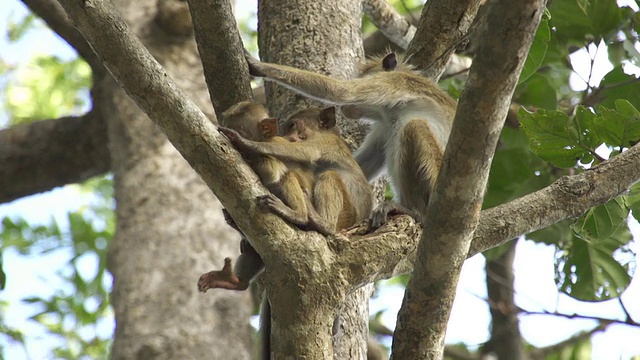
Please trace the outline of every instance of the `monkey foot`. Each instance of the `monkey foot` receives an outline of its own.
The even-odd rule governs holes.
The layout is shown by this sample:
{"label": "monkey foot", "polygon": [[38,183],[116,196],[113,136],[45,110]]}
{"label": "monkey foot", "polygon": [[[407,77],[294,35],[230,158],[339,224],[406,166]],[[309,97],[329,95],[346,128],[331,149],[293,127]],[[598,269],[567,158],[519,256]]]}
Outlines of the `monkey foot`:
{"label": "monkey foot", "polygon": [[388,201],[383,203],[373,210],[371,216],[369,220],[369,232],[372,232],[380,227],[385,224],[390,216],[403,215],[409,215],[415,218],[416,217],[414,212],[398,204]]}
{"label": "monkey foot", "polygon": [[198,290],[201,292],[205,292],[209,289],[221,288],[231,290],[237,290],[239,291],[246,290],[247,286],[236,276],[231,267],[231,258],[225,258],[223,268],[219,271],[211,271],[200,276],[198,283]]}

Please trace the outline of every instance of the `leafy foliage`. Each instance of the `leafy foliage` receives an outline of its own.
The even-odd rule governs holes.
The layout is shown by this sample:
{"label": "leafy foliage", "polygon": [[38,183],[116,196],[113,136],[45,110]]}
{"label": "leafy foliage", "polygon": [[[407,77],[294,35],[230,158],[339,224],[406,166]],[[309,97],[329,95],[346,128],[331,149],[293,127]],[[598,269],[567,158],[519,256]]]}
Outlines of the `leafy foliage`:
{"label": "leafy foliage", "polygon": [[[4,107],[11,115],[13,124],[40,119],[55,118],[65,115],[79,113],[86,110],[88,91],[91,81],[91,74],[89,66],[81,59],[72,60],[68,62],[64,62],[54,56],[41,56],[35,58],[30,62],[13,70],[13,80],[6,86],[6,95]],[[68,96],[73,93],[76,96]]]}
{"label": "leafy foliage", "polygon": [[[21,218],[2,218],[0,254],[10,249],[16,250],[26,256],[36,256],[53,252],[66,252],[70,254],[66,265],[55,272],[64,285],[51,296],[34,296],[21,299],[25,303],[32,304],[40,310],[30,318],[42,326],[48,332],[64,339],[64,345],[53,349],[53,355],[57,358],[71,359],[88,358],[107,358],[110,341],[110,333],[106,337],[98,334],[97,328],[103,326],[104,321],[113,317],[112,311],[109,304],[110,278],[106,271],[106,249],[115,229],[115,220],[111,198],[98,200],[98,204],[68,214],[69,231],[64,233],[53,219],[49,225],[32,225]],[[19,329],[12,329],[0,319],[0,326],[6,329],[5,333],[16,341],[24,343],[26,339]],[[86,269],[88,263],[95,268],[95,272]]]}

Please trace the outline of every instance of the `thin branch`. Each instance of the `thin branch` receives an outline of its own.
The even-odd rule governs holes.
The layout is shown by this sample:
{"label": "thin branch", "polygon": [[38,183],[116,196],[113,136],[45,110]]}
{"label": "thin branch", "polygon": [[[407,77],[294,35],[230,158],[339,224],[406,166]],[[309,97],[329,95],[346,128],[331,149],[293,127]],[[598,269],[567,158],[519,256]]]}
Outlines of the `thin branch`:
{"label": "thin branch", "polygon": [[99,112],[93,111],[81,117],[67,117],[56,119],[37,121],[32,123],[14,126],[0,131],[0,192],[0,203],[11,201],[29,195],[49,190],[55,187],[82,181],[110,170],[110,155],[107,146],[106,124]]}
{"label": "thin branch", "polygon": [[238,102],[251,99],[251,89],[247,63],[244,57],[244,50],[240,34],[238,30],[230,0],[188,0],[199,52],[203,63],[204,73],[210,96],[218,117],[228,108]]}
{"label": "thin branch", "polygon": [[429,0],[424,7],[416,33],[408,48],[407,53],[412,55],[410,62],[420,69],[424,69],[425,76],[434,79],[438,79],[444,70],[454,49],[467,34],[470,29],[482,0],[453,1],[443,0]]}
{"label": "thin branch", "polygon": [[624,304],[621,297],[620,298],[619,296],[618,301],[626,317],[625,322],[626,323],[635,323],[630,313]]}
{"label": "thin branch", "polygon": [[574,313],[575,314],[566,314],[557,312],[541,311],[530,311],[519,308],[518,311],[520,314],[529,315],[544,315],[551,316],[560,317],[568,319],[573,319],[594,320],[599,322],[605,325],[612,324],[622,324],[640,328],[640,323],[635,323],[629,319],[621,320],[613,319],[598,317],[599,316],[582,315]]}
{"label": "thin branch", "polygon": [[531,350],[528,354],[529,357],[534,360],[539,359],[541,360],[547,358],[548,355],[554,354],[559,352],[566,348],[575,346],[578,343],[584,340],[588,339],[596,333],[605,330],[608,324],[601,324],[590,330],[582,332],[575,335],[561,342],[547,347],[535,349]]}
{"label": "thin branch", "polygon": [[363,11],[370,19],[375,26],[390,40],[404,50],[408,48],[409,44],[416,32],[416,28],[404,17],[397,12],[394,7],[385,0],[363,0]]}
{"label": "thin branch", "polygon": [[79,54],[91,67],[94,72],[103,70],[102,65],[97,57],[83,36],[73,26],[60,4],[55,0],[22,0],[25,5],[35,14],[44,20],[48,27],[54,31],[79,53]]}

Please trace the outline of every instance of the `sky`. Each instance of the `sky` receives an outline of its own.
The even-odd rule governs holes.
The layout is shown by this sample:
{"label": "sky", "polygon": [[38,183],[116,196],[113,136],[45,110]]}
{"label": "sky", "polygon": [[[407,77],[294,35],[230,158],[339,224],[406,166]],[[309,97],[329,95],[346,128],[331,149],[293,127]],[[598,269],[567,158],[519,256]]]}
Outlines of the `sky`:
{"label": "sky", "polygon": [[[29,334],[28,345],[30,359],[45,359],[49,348],[61,340],[46,335],[41,326],[26,319],[37,311],[31,306],[19,303],[19,299],[32,295],[46,296],[60,290],[66,291],[53,272],[67,262],[70,255],[64,251],[53,252],[45,256],[25,257],[10,251],[4,254],[4,267],[9,279],[6,290],[0,292],[0,301],[7,301],[11,304],[4,315],[7,322],[21,328]],[[554,280],[554,262],[555,248],[521,239],[518,243],[515,264],[516,281],[515,285],[517,305],[530,311],[544,311],[582,314],[624,320],[624,314],[616,300],[597,303],[580,302],[558,292]],[[488,339],[490,318],[488,310],[483,256],[478,255],[466,261],[462,273],[447,334],[447,343],[463,342],[472,346],[479,346]],[[68,227],[67,212],[83,208],[92,198],[78,191],[77,187],[67,186],[0,206],[0,216],[20,216],[35,224],[47,224],[54,218],[63,229]],[[568,319],[550,316],[520,316],[520,329],[526,341],[536,346],[548,346],[568,338],[578,332],[591,329],[598,324],[592,320]],[[62,40],[43,30],[30,32],[19,44],[8,44],[6,37],[0,38],[0,58],[15,66],[36,54],[55,54],[66,59],[75,56]],[[593,359],[624,359],[640,353],[640,329],[622,325],[610,325],[606,331],[593,336]],[[382,320],[388,326],[393,328],[404,290],[397,286],[383,286],[378,297],[371,302],[372,314],[384,309]],[[640,322],[640,280],[637,275],[621,298],[635,320]],[[6,34],[6,15],[11,13],[16,21],[26,13],[20,1],[9,0],[0,5],[0,34]],[[0,346],[4,348],[4,359],[27,359],[21,346],[7,342],[6,337],[0,336]],[[595,58],[599,65],[590,80],[595,85],[611,68],[602,52]],[[239,3],[237,10],[240,18],[251,18],[250,25],[255,27],[255,1]],[[589,53],[584,52],[573,55],[571,60],[582,73],[582,78],[588,78]],[[103,321],[96,330],[103,335],[113,332],[114,321],[112,317]],[[81,269],[88,274],[95,271],[96,259],[81,259]],[[632,247],[637,255],[639,248],[640,226],[635,222],[631,225],[635,240]],[[582,87],[580,76],[576,75],[571,81],[574,88]],[[0,129],[6,121],[6,114],[0,113]],[[0,87],[7,80],[0,75]]]}

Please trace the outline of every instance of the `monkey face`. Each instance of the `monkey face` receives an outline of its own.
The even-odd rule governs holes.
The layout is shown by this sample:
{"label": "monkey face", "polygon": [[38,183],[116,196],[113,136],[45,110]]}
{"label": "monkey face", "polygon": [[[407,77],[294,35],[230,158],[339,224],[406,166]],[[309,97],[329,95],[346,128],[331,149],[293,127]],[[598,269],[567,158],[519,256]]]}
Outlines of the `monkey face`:
{"label": "monkey face", "polygon": [[307,140],[309,136],[310,129],[305,124],[304,120],[298,119],[294,119],[289,121],[288,125],[285,129],[285,133],[284,137],[291,142],[298,142]]}

